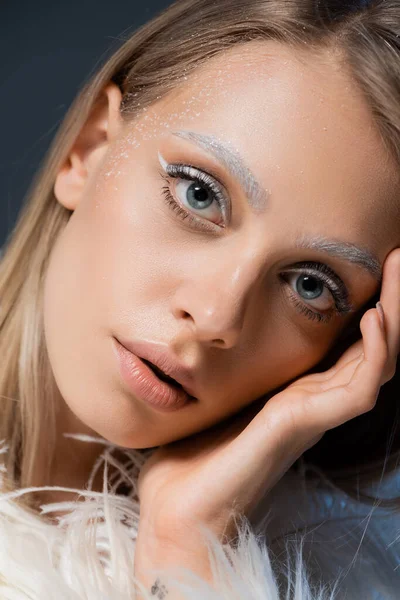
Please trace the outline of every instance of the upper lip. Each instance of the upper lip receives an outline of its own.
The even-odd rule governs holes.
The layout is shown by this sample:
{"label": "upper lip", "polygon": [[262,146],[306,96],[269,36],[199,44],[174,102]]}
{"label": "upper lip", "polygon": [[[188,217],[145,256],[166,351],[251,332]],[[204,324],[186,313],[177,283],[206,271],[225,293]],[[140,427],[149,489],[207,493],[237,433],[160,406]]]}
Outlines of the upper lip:
{"label": "upper lip", "polygon": [[131,341],[119,338],[117,339],[124,347],[135,355],[152,363],[168,376],[176,380],[189,395],[196,398],[196,391],[194,385],[194,375],[193,370],[185,366],[174,357],[172,352],[164,345],[155,342],[141,341]]}

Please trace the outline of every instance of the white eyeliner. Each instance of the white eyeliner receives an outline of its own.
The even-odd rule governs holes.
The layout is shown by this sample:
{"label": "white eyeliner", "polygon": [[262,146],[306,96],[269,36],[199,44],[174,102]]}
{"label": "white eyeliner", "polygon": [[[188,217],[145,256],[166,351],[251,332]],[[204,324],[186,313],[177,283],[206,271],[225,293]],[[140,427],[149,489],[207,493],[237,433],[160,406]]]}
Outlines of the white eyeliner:
{"label": "white eyeliner", "polygon": [[167,171],[167,167],[168,165],[167,161],[163,158],[159,150],[158,153],[158,158],[161,166],[165,172]]}

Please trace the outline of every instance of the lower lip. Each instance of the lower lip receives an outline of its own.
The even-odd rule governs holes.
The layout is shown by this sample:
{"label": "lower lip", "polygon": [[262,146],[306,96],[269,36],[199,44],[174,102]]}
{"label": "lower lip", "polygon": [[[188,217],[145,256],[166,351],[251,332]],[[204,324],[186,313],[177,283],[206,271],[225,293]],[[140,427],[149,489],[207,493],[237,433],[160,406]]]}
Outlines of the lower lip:
{"label": "lower lip", "polygon": [[127,384],[132,392],[138,397],[154,407],[163,411],[173,411],[183,407],[190,402],[191,397],[181,388],[177,388],[159,379],[147,365],[138,357],[128,350],[114,338],[121,375],[123,379]]}

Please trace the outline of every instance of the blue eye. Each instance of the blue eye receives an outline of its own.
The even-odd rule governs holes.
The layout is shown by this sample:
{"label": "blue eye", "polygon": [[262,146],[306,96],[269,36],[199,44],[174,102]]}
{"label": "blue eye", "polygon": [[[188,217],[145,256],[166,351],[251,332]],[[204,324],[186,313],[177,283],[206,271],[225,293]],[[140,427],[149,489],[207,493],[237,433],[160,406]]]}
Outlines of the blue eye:
{"label": "blue eye", "polygon": [[220,206],[216,200],[214,192],[202,182],[198,180],[193,182],[183,180],[177,182],[175,185],[175,191],[181,203],[187,202],[191,210],[203,212],[207,218],[207,210],[215,204],[220,214],[221,211]]}
{"label": "blue eye", "polygon": [[298,280],[297,279],[296,289],[299,295],[303,294],[306,300],[311,300],[316,299],[322,295],[325,287],[322,281],[306,274],[301,274]]}
{"label": "blue eye", "polygon": [[[230,217],[230,202],[225,194],[223,186],[208,174],[190,165],[176,164],[166,164],[165,169],[167,175],[160,173],[161,177],[168,183],[162,189],[166,202],[183,221],[187,219],[197,227],[206,231],[217,232],[226,227]],[[174,185],[175,193],[178,198],[179,204],[171,193],[170,177],[178,180]],[[218,223],[213,219],[219,219]],[[194,215],[197,211],[198,216]]]}
{"label": "blue eye", "polygon": [[[310,318],[326,322],[330,321],[334,314],[339,315],[344,315],[352,311],[352,307],[349,301],[349,294],[347,288],[343,282],[329,266],[322,263],[308,261],[306,262],[298,263],[280,275],[281,279],[285,282],[288,288],[288,293],[292,301],[301,312]],[[294,288],[290,282],[292,279],[296,281]],[[312,310],[313,306],[317,310]],[[316,305],[312,305],[313,301]]]}

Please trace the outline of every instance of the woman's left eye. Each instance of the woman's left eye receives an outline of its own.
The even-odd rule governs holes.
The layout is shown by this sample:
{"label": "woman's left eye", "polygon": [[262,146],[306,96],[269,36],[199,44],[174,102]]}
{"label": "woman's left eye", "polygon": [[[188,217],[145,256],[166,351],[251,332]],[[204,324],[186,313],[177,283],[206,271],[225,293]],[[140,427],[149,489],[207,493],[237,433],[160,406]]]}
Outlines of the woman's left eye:
{"label": "woman's left eye", "polygon": [[[168,205],[183,219],[188,219],[197,226],[208,231],[215,231],[225,227],[229,219],[230,209],[230,201],[222,185],[207,173],[190,165],[178,164],[167,164],[163,167],[166,174],[160,173],[161,177],[168,183],[163,188],[164,197]],[[173,186],[175,194],[171,195],[171,177],[177,180]],[[179,202],[175,201],[174,195],[176,196]]]}
{"label": "woman's left eye", "polygon": [[315,276],[305,273],[295,274],[291,273],[288,277],[289,281],[293,281],[293,286],[297,294],[304,300],[316,309],[324,311],[324,310],[328,310],[334,306],[334,300],[332,294],[323,281]]}
{"label": "woman's left eye", "polygon": [[333,315],[344,315],[351,311],[352,307],[349,301],[349,296],[347,288],[341,279],[326,264],[308,261],[296,264],[293,268],[280,275],[283,281],[287,284],[289,296],[297,308],[304,314],[310,318],[326,322],[330,321]]}

